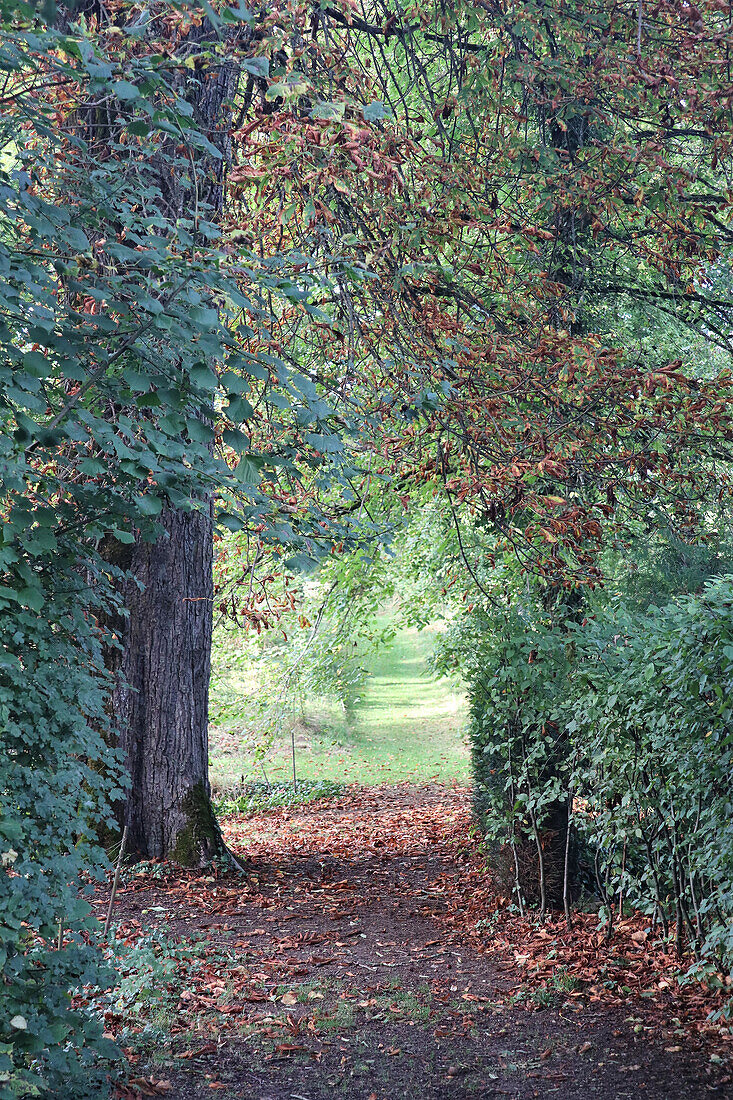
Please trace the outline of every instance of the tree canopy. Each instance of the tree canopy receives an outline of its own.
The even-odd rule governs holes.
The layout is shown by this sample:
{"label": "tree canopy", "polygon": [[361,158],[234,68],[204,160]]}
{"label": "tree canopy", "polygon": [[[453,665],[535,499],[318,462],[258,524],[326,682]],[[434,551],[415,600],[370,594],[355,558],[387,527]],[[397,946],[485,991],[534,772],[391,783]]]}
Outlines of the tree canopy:
{"label": "tree canopy", "polygon": [[[731,147],[730,6],[725,0],[564,3],[393,4],[390,0],[283,0],[258,8],[199,3],[140,5],[129,0],[40,7],[2,0],[0,47],[0,332],[1,622],[0,705],[6,750],[0,763],[2,815],[0,1096],[49,1087],[58,1096],[105,1090],[89,1066],[111,1048],[69,991],[104,981],[83,896],[106,865],[99,834],[118,825],[130,782],[111,711],[120,680],[135,615],[145,626],[152,572],[141,569],[175,544],[175,517],[205,516],[193,539],[210,582],[211,539],[220,540],[219,590],[186,590],[179,603],[201,601],[204,649],[214,607],[252,623],[264,619],[252,591],[331,555],[378,545],[418,493],[440,495],[462,588],[480,592],[479,618],[513,587],[527,596],[534,624],[575,684],[593,679],[598,650],[633,664],[639,714],[658,731],[648,754],[675,740],[643,691],[647,659],[655,670],[672,648],[705,662],[705,629],[687,639],[688,622],[712,620],[730,602],[724,582],[675,606],[673,636],[656,614],[627,632],[623,658],[607,637],[581,641],[594,658],[566,654],[590,590],[614,577],[610,559],[665,531],[682,542],[714,541],[729,502],[731,449]],[[719,955],[727,949],[704,909],[729,904],[711,889],[719,864],[684,862],[659,829],[649,875],[688,875],[691,895],[676,882],[677,924]],[[531,689],[535,708],[508,717],[500,756],[531,728],[536,765],[549,702],[525,639],[517,643],[521,700]],[[536,839],[541,808],[572,798],[579,758],[565,738],[542,797],[523,793]],[[608,670],[581,714],[614,713],[616,682]],[[711,673],[696,697],[696,730],[727,687]],[[614,747],[636,737],[627,717],[601,725]],[[202,771],[206,769],[204,705],[197,724]],[[598,787],[613,798],[626,762]],[[710,788],[718,788],[727,756],[710,763]],[[664,781],[674,787],[688,757]],[[723,629],[714,644],[728,661]],[[703,825],[713,835],[717,803]]]}

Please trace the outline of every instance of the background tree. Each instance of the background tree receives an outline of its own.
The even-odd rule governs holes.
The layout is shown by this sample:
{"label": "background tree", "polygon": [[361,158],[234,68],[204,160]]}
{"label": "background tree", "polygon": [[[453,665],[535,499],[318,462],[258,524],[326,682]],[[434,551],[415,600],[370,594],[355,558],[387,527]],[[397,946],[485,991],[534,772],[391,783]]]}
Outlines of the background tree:
{"label": "background tree", "polygon": [[[546,585],[538,606],[571,627],[583,600],[567,588],[602,581],[602,548],[641,518],[695,539],[710,495],[727,492],[731,426],[722,397],[728,388],[726,327],[732,301],[711,288],[711,264],[728,264],[730,200],[724,182],[730,120],[701,80],[722,65],[729,28],[714,4],[692,17],[686,5],[666,4],[649,20],[602,5],[565,8],[550,22],[542,5],[524,4],[519,15],[488,6],[398,12],[387,4],[363,3],[358,12],[329,4],[313,24],[310,53],[284,50],[279,80],[264,95],[274,107],[242,133],[244,167],[234,169],[234,184],[257,177],[269,200],[257,208],[264,227],[277,198],[289,214],[278,227],[327,267],[339,244],[370,277],[341,286],[338,309],[343,331],[342,373],[349,384],[356,345],[368,356],[381,402],[380,456],[393,475],[412,474],[443,485],[461,539],[460,512],[501,536],[495,541],[467,535],[462,551],[471,586],[508,550]],[[664,357],[652,332],[672,314],[677,331],[712,336],[722,356],[702,373],[697,358]],[[553,882],[562,883],[568,803],[560,788],[566,750],[558,744],[555,779],[560,801],[542,804],[546,839],[557,837]],[[636,348],[619,340],[618,310],[647,325]],[[320,65],[329,66],[334,88],[329,102],[312,104]],[[370,164],[391,166],[391,187],[370,187]],[[539,715],[533,743],[549,739],[547,718]],[[293,174],[285,167],[297,152],[309,170]],[[329,35],[340,46],[340,65],[324,44]],[[302,135],[302,115],[310,115],[310,144]]]}

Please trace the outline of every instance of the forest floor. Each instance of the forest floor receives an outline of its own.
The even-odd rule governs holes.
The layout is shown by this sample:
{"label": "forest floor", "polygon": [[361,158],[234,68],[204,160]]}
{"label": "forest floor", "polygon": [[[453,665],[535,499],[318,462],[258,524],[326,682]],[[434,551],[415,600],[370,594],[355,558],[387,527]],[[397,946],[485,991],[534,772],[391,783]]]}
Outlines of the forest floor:
{"label": "forest floor", "polygon": [[116,905],[120,942],[158,954],[160,971],[142,991],[133,966],[122,985],[138,1007],[131,1017],[128,1000],[106,1014],[107,1027],[125,1046],[132,1077],[118,1097],[165,1096],[173,1100],[197,1100],[214,1095],[231,1100],[368,1100],[512,1097],[614,1098],[733,1097],[730,1034],[704,1021],[712,999],[700,986],[677,986],[674,961],[636,918],[621,920],[610,943],[605,943],[594,915],[581,915],[571,932],[558,920],[521,919],[500,899],[470,825],[468,791],[461,786],[407,785],[351,789],[337,798],[254,816],[233,816],[224,822],[228,843],[243,862],[244,873],[198,874],[159,864],[130,870]]}

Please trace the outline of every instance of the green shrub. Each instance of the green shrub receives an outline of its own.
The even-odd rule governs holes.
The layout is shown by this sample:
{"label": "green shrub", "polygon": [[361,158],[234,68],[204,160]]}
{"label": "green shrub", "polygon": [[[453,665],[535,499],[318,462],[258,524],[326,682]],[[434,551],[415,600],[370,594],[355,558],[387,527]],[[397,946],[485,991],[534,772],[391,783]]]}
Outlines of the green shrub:
{"label": "green shrub", "polygon": [[684,596],[644,615],[631,614],[622,605],[602,621],[589,623],[579,634],[580,647],[570,695],[557,712],[572,741],[576,758],[570,784],[585,801],[578,823],[597,851],[598,886],[610,916],[613,898],[623,897],[695,952],[700,968],[729,971],[733,965],[733,826],[730,781],[733,765],[733,577],[727,576],[708,582],[699,596]]}
{"label": "green shrub", "polygon": [[58,1099],[106,1094],[104,1059],[115,1055],[114,1045],[103,1038],[101,1022],[72,1002],[71,991],[108,985],[114,976],[88,941],[87,930],[98,924],[80,885],[101,876],[105,860],[95,838],[100,826],[108,822],[107,802],[119,794],[119,763],[102,738],[106,727],[104,679],[89,672],[102,664],[99,641],[84,614],[80,574],[50,574],[43,617],[28,609],[0,616],[0,724],[4,751],[0,756],[0,964],[0,1097],[42,1088]]}
{"label": "green shrub", "polygon": [[582,621],[577,607],[558,602],[549,608],[545,593],[527,588],[504,607],[477,608],[445,639],[443,660],[460,662],[469,681],[476,812],[500,865],[522,901],[533,889],[543,857],[547,876],[552,874],[551,834],[555,808],[572,805],[571,833],[567,834],[568,872],[573,875],[573,836],[590,856],[603,919],[609,921],[625,904],[648,915],[651,924],[697,958],[690,972],[720,982],[733,967],[733,801],[729,784],[733,768],[733,575],[708,581],[699,595],[686,595],[642,612],[617,597],[589,600]]}

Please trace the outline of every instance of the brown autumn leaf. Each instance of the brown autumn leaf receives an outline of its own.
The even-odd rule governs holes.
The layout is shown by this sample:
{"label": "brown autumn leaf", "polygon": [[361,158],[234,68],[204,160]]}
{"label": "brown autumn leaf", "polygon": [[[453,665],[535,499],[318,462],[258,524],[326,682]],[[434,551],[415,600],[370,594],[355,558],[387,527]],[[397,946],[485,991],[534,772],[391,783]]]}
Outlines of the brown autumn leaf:
{"label": "brown autumn leaf", "polygon": [[155,1096],[162,1095],[171,1090],[172,1086],[170,1081],[166,1079],[142,1078],[137,1077],[130,1079],[129,1084],[136,1088],[145,1096]]}

